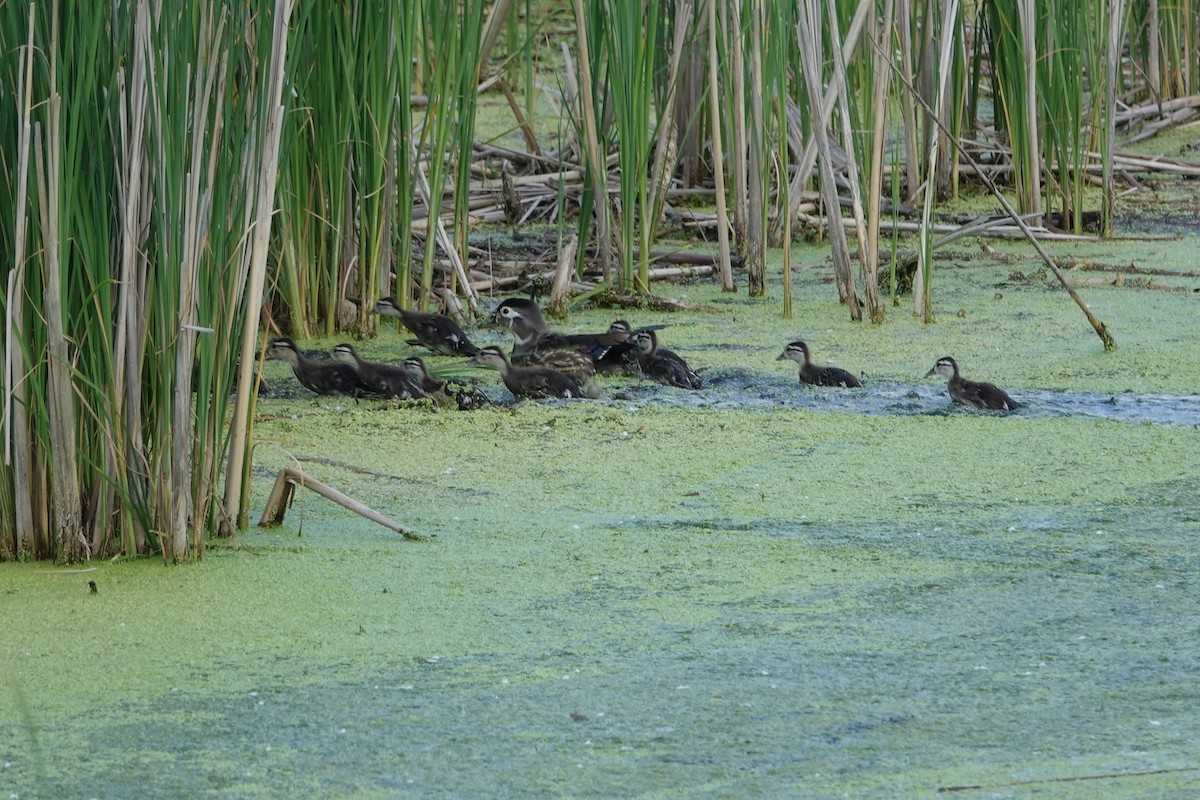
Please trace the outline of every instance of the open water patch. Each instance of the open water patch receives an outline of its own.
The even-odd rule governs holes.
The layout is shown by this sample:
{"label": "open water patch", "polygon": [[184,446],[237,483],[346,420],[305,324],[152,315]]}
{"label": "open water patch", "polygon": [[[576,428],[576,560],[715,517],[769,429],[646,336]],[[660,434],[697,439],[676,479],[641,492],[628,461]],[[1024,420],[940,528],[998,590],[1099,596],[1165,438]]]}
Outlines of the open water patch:
{"label": "open water patch", "polygon": [[[871,382],[859,390],[802,385],[793,377],[768,376],[744,370],[732,369],[703,373],[704,388],[692,391],[660,386],[646,381],[610,388],[606,396],[609,403],[698,408],[751,410],[798,409],[879,416],[942,416],[954,414],[1002,415],[998,412],[980,411],[952,403],[944,381],[905,383],[890,381]],[[1008,391],[1023,407],[1004,416],[1039,419],[1081,416],[1128,422],[1200,427],[1200,395],[1180,395],[1013,389]]]}

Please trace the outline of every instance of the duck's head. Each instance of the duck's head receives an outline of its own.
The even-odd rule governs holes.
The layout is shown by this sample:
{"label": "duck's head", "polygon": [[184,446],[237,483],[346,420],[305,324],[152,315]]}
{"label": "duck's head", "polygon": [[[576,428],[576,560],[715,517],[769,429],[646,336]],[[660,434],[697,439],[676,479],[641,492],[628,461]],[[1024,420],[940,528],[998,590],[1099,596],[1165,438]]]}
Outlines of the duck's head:
{"label": "duck's head", "polygon": [[402,368],[406,374],[415,380],[421,381],[428,377],[428,372],[425,364],[421,358],[416,356],[411,356],[402,363]]}
{"label": "duck's head", "polygon": [[332,358],[337,361],[355,366],[360,360],[357,353],[352,345],[348,343],[338,343],[331,351]]}
{"label": "duck's head", "polygon": [[788,344],[782,353],[778,356],[776,360],[791,360],[804,365],[808,360],[810,356],[808,347],[804,341],[797,340]]}
{"label": "duck's head", "polygon": [[958,374],[958,368],[956,362],[952,357],[947,356],[938,359],[934,366],[924,377],[927,378],[937,374],[949,379]]}
{"label": "duck's head", "polygon": [[616,320],[610,324],[607,334],[612,334],[626,339],[632,332],[632,328],[629,322],[625,320]]}
{"label": "duck's head", "polygon": [[372,309],[372,313],[388,316],[399,316],[400,312],[400,307],[393,296],[389,296],[380,299]]}
{"label": "duck's head", "polygon": [[488,321],[490,325],[501,327],[516,332],[518,326],[531,330],[542,331],[546,330],[547,326],[539,308],[535,302],[522,298],[509,298],[502,302],[491,314]]}
{"label": "duck's head", "polygon": [[637,351],[643,355],[652,355],[656,350],[658,345],[655,333],[651,330],[642,329],[632,333],[630,340]]}
{"label": "duck's head", "polygon": [[493,346],[482,348],[468,363],[499,369],[504,369],[508,364],[508,360],[504,353],[499,347]]}
{"label": "duck's head", "polygon": [[266,354],[266,358],[285,360],[294,366],[299,362],[300,356],[299,350],[292,338],[284,337],[271,340],[267,347]]}

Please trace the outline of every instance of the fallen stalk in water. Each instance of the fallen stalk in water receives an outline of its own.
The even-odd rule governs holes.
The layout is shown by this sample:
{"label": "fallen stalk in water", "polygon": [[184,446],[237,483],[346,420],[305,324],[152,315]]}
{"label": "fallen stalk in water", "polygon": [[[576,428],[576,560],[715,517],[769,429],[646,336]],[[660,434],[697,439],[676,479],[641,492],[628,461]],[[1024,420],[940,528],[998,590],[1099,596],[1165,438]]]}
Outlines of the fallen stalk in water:
{"label": "fallen stalk in water", "polygon": [[377,512],[365,505],[294,468],[289,467],[280,470],[259,522],[259,527],[273,527],[282,523],[287,509],[293,499],[296,486],[304,486],[348,509],[353,511],[398,533],[411,540],[422,540],[423,538],[405,526]]}

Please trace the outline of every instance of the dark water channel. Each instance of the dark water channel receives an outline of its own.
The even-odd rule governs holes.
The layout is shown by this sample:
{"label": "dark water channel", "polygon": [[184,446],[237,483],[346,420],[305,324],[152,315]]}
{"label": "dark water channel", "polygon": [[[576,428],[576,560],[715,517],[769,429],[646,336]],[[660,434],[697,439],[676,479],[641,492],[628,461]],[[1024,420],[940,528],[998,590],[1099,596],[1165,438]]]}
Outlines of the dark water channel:
{"label": "dark water channel", "polygon": [[[944,415],[954,413],[986,413],[951,404],[944,380],[908,383],[872,382],[864,389],[844,390],[800,385],[795,377],[770,376],[739,370],[711,371],[704,375],[705,387],[698,391],[669,389],[645,382],[612,389],[606,396],[609,401],[700,408],[767,410],[778,408],[794,408],[882,416]],[[1032,419],[1078,416],[1109,419],[1130,423],[1200,426],[1200,394],[1180,396],[1159,394],[1109,393],[1014,389],[1009,392],[1023,407],[1015,415]]]}

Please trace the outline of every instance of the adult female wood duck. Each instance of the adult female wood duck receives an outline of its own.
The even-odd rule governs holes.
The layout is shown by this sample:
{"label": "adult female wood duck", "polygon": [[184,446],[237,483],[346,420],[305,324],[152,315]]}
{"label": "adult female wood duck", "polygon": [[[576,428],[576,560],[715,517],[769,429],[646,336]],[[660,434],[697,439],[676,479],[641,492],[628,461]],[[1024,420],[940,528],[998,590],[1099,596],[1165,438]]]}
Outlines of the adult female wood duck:
{"label": "adult female wood duck", "polygon": [[267,349],[267,357],[283,360],[289,363],[301,385],[313,392],[322,395],[342,395],[356,397],[378,397],[377,393],[359,377],[355,369],[347,364],[335,360],[318,361],[307,358],[299,349],[291,338],[276,338],[270,342]]}
{"label": "adult female wood duck", "polygon": [[799,364],[799,379],[804,383],[814,385],[850,388],[851,387],[862,387],[861,382],[849,372],[840,368],[829,366],[821,366],[812,363],[808,346],[804,341],[795,341],[787,345],[783,352],[778,356],[777,360],[791,360]]}
{"label": "adult female wood duck", "polygon": [[1001,389],[990,383],[970,381],[961,377],[957,363],[952,357],[941,357],[924,377],[928,378],[936,373],[948,378],[948,389],[951,399],[955,402],[986,410],[1010,411],[1020,408],[1020,405]]}
{"label": "adult female wood duck", "polygon": [[491,325],[511,330],[511,324],[513,320],[519,318],[524,320],[532,328],[540,332],[547,332],[549,328],[536,302],[523,298],[507,298],[498,305],[489,316],[488,323]]}
{"label": "adult female wood duck", "polygon": [[595,373],[591,358],[575,349],[576,345],[561,334],[550,331],[536,303],[522,298],[509,298],[502,302],[489,318],[489,323],[507,329],[515,339],[511,360],[514,366],[538,366],[565,373],[579,380],[585,380]]}
{"label": "adult female wood duck", "polygon": [[659,347],[655,331],[642,329],[633,333],[631,338],[642,372],[648,377],[660,383],[687,389],[701,389],[701,379],[684,360],[672,351]]}
{"label": "adult female wood duck", "polygon": [[350,365],[356,372],[361,380],[374,391],[386,397],[402,399],[418,399],[427,395],[402,367],[376,362],[363,361],[351,344],[339,343],[331,351],[334,360]]}
{"label": "adult female wood duck", "polygon": [[511,364],[501,349],[497,347],[486,347],[472,359],[472,363],[491,367],[500,371],[503,382],[510,392],[517,398],[579,398],[588,396],[570,375],[549,368],[515,366]]}
{"label": "adult female wood duck", "polygon": [[423,345],[441,354],[456,356],[474,356],[479,349],[470,341],[466,333],[451,319],[445,315],[410,311],[400,308],[393,297],[386,297],[378,301],[371,312],[400,319],[403,325],[418,338],[408,343]]}

